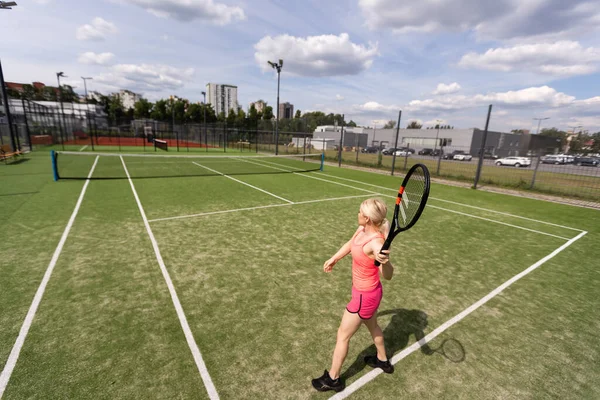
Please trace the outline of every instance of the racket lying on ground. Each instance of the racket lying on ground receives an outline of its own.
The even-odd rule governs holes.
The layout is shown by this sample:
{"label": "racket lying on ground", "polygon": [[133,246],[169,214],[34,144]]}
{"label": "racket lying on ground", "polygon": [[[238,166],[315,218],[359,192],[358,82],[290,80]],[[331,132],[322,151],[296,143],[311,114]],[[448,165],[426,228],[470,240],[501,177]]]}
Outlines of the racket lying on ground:
{"label": "racket lying on ground", "polygon": [[[383,245],[381,250],[388,250],[393,240],[398,234],[411,228],[417,221],[421,215],[428,199],[430,188],[430,173],[426,166],[422,164],[415,164],[410,169],[406,175],[398,192],[394,213],[390,228],[390,231]],[[375,265],[380,266],[379,262],[375,259]]]}

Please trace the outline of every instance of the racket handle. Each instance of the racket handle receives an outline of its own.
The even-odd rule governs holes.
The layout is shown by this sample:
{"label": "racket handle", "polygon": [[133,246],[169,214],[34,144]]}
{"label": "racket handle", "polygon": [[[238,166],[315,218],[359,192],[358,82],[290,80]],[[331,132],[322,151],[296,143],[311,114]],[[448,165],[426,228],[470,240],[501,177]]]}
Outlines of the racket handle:
{"label": "racket handle", "polygon": [[[391,241],[386,240],[383,245],[381,249],[380,254],[382,254],[384,250],[388,250],[391,244]],[[381,265],[376,259],[374,263],[378,268]]]}

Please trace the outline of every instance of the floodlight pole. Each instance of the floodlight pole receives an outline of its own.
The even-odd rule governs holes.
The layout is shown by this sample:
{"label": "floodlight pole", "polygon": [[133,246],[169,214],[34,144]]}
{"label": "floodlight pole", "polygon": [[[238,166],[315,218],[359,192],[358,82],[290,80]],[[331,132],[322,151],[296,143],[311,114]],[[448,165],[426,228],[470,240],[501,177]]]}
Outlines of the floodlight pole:
{"label": "floodlight pole", "polygon": [[202,90],[202,94],[204,98],[203,103],[203,114],[204,126],[205,146],[207,152],[208,152],[207,139],[206,119],[206,92]]}
{"label": "floodlight pole", "polygon": [[538,125],[537,129],[536,134],[539,134],[540,127],[542,119],[543,120],[547,120],[551,118],[548,117],[544,117],[546,118],[533,118],[534,120],[538,120]]}
{"label": "floodlight pole", "polygon": [[[64,111],[62,99],[62,95],[60,81],[60,77],[66,77],[63,72],[58,72],[56,73],[57,77],[58,87],[59,100],[61,108],[62,121],[64,126],[64,131],[62,126],[61,128],[62,144],[63,151],[64,149],[64,137],[66,134],[66,123],[64,115]],[[60,126],[60,121],[59,124]]]}
{"label": "floodlight pole", "polygon": [[278,155],[278,142],[279,132],[278,128],[279,114],[279,103],[280,99],[279,95],[280,93],[280,73],[282,68],[283,62],[282,58],[281,60],[280,58],[279,63],[268,62],[271,67],[277,70],[278,77],[277,94],[277,102],[276,121],[276,125],[275,148],[275,155]]}
{"label": "floodlight pole", "polygon": [[84,76],[81,77],[84,82],[85,95],[86,101],[86,113],[87,119],[88,129],[91,139],[92,150],[94,150],[94,145],[93,136],[91,128],[91,122],[89,110],[89,101],[87,87],[86,81],[88,80],[92,80],[94,78],[90,77],[83,77]]}
{"label": "floodlight pole", "polygon": [[440,124],[441,120],[437,119],[436,122],[437,128],[436,139],[434,145],[434,155],[437,148],[439,133],[440,128]]}

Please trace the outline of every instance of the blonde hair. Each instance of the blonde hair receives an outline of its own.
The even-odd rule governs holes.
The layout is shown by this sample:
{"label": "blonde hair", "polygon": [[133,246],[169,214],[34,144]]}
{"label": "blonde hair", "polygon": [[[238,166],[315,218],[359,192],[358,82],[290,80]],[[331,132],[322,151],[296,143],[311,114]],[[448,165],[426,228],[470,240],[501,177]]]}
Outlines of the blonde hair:
{"label": "blonde hair", "polygon": [[370,222],[375,226],[378,227],[379,231],[386,237],[390,229],[390,225],[388,220],[386,219],[387,213],[387,207],[385,203],[381,200],[376,198],[371,198],[364,201],[363,202],[360,207],[360,210],[363,215],[369,218]]}

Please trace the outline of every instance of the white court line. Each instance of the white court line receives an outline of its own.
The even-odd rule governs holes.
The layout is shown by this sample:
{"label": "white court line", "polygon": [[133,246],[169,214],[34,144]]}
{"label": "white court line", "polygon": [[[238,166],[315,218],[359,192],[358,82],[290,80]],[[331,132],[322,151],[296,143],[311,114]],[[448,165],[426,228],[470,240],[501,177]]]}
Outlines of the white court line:
{"label": "white court line", "polygon": [[83,147],[79,149],[80,152],[84,150],[89,146],[87,145],[83,146]]}
{"label": "white court line", "polygon": [[349,199],[367,197],[372,195],[370,194],[366,195],[348,196],[345,197],[331,198],[312,200],[296,202],[291,204],[287,203],[251,207],[227,210],[210,212],[199,213],[195,214],[161,218],[149,220],[149,222],[165,221],[168,220],[181,219],[197,217],[211,215],[228,213],[261,209],[279,207],[285,207],[295,205],[307,204],[320,202],[342,200]]}
{"label": "white court line", "polygon": [[121,160],[136,201],[145,226],[150,239],[163,276],[167,285],[181,325],[188,344],[209,396],[213,400],[220,398],[209,374],[197,344],[190,329],[188,322],[171,279],[166,267],[156,240],[150,226],[144,210],[122,156]]}
{"label": "white court line", "polygon": [[[417,342],[406,348],[391,358],[391,363],[395,364],[429,342],[452,326],[460,321],[486,303],[504,290],[518,280],[527,275],[554,257],[568,247],[588,232],[584,231],[567,242],[542,259],[520,273],[514,276],[499,286],[487,295],[471,305],[466,309],[447,321]],[[339,400],[346,398],[383,372],[380,368],[372,370],[347,387],[345,390],[329,398]]]}
{"label": "white court line", "polygon": [[[543,221],[508,213],[484,208],[461,203],[434,197],[429,196],[429,199],[453,204],[466,207],[503,215],[516,218],[530,221],[548,225],[562,228],[572,230],[579,232],[583,232],[583,230],[566,226]],[[342,180],[358,183],[365,185],[388,190],[397,191],[397,189],[393,189],[360,181],[331,175],[325,173],[321,173],[322,175]]]}
{"label": "white court line", "polygon": [[[341,183],[328,180],[316,177],[308,174],[300,173],[296,173],[289,170],[290,169],[285,169],[277,167],[266,165],[265,164],[275,164],[276,165],[283,166],[283,165],[265,161],[264,160],[265,165],[262,163],[246,160],[242,160],[249,163],[258,165],[269,168],[283,171],[287,172],[291,172],[295,175],[322,181],[339,185],[340,186],[346,187],[361,191],[370,193],[375,195],[379,195],[373,191],[348,185]],[[293,167],[287,167],[299,170],[299,168]]]}
{"label": "white court line", "polygon": [[[560,236],[555,235],[540,231],[519,226],[474,215],[448,209],[441,207],[430,205],[426,205],[429,207],[438,209],[461,215],[472,218],[483,220],[494,223],[515,228],[544,235],[552,237],[559,238],[563,240],[569,240],[571,239]],[[326,179],[318,178],[303,174],[298,174],[296,175],[304,176],[335,184],[340,184],[340,183]],[[358,181],[353,181],[358,183],[362,183],[366,185],[374,186],[379,188],[396,191],[396,189],[391,189],[380,186],[372,185]],[[341,184],[341,185],[363,191],[368,191],[368,190],[356,187],[349,185]],[[384,197],[396,198],[397,196],[377,194]],[[282,168],[270,167],[273,168],[280,169]]]}
{"label": "white court line", "polygon": [[25,318],[24,322],[4,368],[0,376],[0,399],[1,399],[15,366],[27,335],[32,323],[53,271],[72,227],[81,205],[92,175],[98,161],[99,157],[96,157],[94,164],[92,166],[74,209],[52,257],[48,267],[36,292],[32,303]]}
{"label": "white court line", "polygon": [[293,202],[289,200],[282,197],[276,195],[267,191],[237,179],[220,172],[213,169],[207,167],[196,162],[191,162],[194,164],[201,167],[225,177],[250,187],[256,190],[260,191],[278,199],[282,200],[288,203],[293,204]]}

